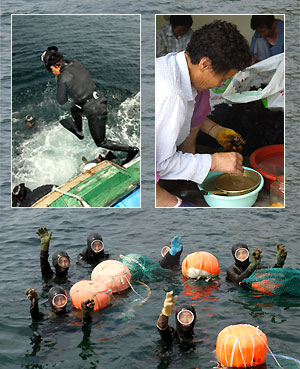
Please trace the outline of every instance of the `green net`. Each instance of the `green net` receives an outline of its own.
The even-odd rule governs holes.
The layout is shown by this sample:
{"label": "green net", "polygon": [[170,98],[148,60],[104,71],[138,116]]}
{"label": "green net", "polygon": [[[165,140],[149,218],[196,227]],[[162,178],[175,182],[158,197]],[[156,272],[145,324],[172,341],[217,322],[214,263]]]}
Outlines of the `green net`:
{"label": "green net", "polygon": [[124,263],[127,266],[131,273],[131,280],[146,282],[144,283],[158,281],[164,278],[169,272],[169,270],[165,269],[160,266],[158,262],[156,262],[149,258],[140,254],[133,253],[129,254],[120,256],[120,262]]}
{"label": "green net", "polygon": [[259,269],[254,271],[251,276],[241,281],[247,285],[250,288],[254,290],[269,294],[282,295],[290,295],[300,297],[300,270],[289,268],[269,268],[267,269]]}

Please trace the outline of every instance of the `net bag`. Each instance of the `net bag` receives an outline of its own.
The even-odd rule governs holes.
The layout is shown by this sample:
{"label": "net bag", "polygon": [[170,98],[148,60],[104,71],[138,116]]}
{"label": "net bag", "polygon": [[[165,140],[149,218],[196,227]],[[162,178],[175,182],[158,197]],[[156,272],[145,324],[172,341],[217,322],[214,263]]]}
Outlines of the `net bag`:
{"label": "net bag", "polygon": [[156,262],[146,256],[140,254],[134,253],[129,254],[120,256],[120,262],[126,265],[130,271],[131,275],[131,279],[135,281],[147,282],[151,282],[158,281],[168,274],[169,271],[163,268]]}
{"label": "net bag", "polygon": [[266,269],[259,269],[254,271],[251,276],[241,281],[246,284],[246,286],[254,290],[269,294],[282,295],[290,295],[300,297],[300,270],[295,269],[291,268],[270,268]]}

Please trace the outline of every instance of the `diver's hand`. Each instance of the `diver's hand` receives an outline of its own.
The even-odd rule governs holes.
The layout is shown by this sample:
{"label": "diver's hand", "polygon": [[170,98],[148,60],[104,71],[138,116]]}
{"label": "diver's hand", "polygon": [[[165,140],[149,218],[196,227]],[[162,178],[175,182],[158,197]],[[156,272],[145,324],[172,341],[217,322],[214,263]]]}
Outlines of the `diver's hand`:
{"label": "diver's hand", "polygon": [[230,153],[215,153],[211,155],[211,166],[210,170],[212,171],[216,171],[235,174],[243,176],[243,170],[242,166],[243,158],[241,154],[233,152],[228,152]]}
{"label": "diver's hand", "polygon": [[83,316],[83,321],[87,322],[91,322],[91,313],[94,309],[95,303],[93,299],[89,299],[81,303],[82,312]]}
{"label": "diver's hand", "polygon": [[261,250],[257,248],[251,253],[251,262],[247,269],[249,270],[247,271],[253,272],[257,269],[260,264],[261,260],[263,255]]}
{"label": "diver's hand", "polygon": [[177,236],[176,236],[172,239],[171,244],[171,248],[169,252],[172,256],[173,256],[182,251],[183,247],[181,243],[181,237]]}
{"label": "diver's hand", "polygon": [[94,309],[95,304],[94,299],[91,300],[89,299],[81,303],[81,306],[83,311],[92,312]]}
{"label": "diver's hand", "polygon": [[37,233],[40,238],[41,242],[41,250],[46,251],[50,250],[49,249],[50,241],[52,236],[52,232],[48,233],[48,232],[47,228],[40,227],[36,233]]}
{"label": "diver's hand", "polygon": [[285,246],[277,244],[276,246],[277,248],[277,253],[276,264],[278,267],[282,267],[284,264],[285,260],[287,256],[287,252]]}
{"label": "diver's hand", "polygon": [[239,152],[243,150],[243,145],[247,144],[246,143],[242,136],[233,130],[216,124],[209,132],[209,135],[217,140],[218,143],[227,151],[239,151]]}
{"label": "diver's hand", "polygon": [[176,303],[178,296],[174,296],[173,298],[173,291],[171,291],[166,293],[166,297],[164,302],[164,306],[162,310],[162,314],[166,316],[170,316],[172,313],[172,311]]}
{"label": "diver's hand", "polygon": [[34,300],[36,301],[38,300],[38,296],[36,290],[33,288],[29,289],[26,289],[25,294],[26,292],[27,297],[30,301]]}

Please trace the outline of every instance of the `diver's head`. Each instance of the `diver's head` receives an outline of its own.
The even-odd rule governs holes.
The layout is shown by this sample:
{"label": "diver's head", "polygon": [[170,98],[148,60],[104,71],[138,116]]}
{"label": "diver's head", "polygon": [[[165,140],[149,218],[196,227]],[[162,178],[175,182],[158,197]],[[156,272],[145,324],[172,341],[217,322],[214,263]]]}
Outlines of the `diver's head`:
{"label": "diver's head", "polygon": [[60,65],[61,65],[63,60],[63,56],[59,51],[58,53],[58,48],[55,46],[51,46],[47,48],[47,49],[41,56],[41,60],[42,60],[47,70],[55,74],[60,74],[54,72],[58,69],[56,68],[60,69]]}
{"label": "diver's head", "polygon": [[89,235],[87,239],[87,243],[88,253],[94,257],[96,257],[100,258],[104,256],[104,245],[103,240],[100,234],[96,233],[93,233]]}
{"label": "diver's head", "polygon": [[12,196],[18,200],[23,200],[26,196],[27,190],[24,183],[21,183],[13,188],[12,192]]}
{"label": "diver's head", "polygon": [[176,322],[176,327],[178,332],[180,336],[192,336],[196,318],[196,312],[193,306],[186,304],[181,304],[176,310],[175,316]]}
{"label": "diver's head", "polygon": [[243,269],[245,269],[248,267],[249,263],[249,249],[247,245],[242,243],[239,243],[232,246],[232,254],[234,258],[235,262],[235,264]]}
{"label": "diver's head", "polygon": [[33,116],[30,114],[28,114],[25,118],[25,123],[30,127],[34,126],[36,122],[34,116]]}
{"label": "diver's head", "polygon": [[54,286],[49,290],[48,295],[48,299],[51,304],[51,305],[55,312],[61,314],[66,312],[67,300],[68,302],[67,294],[65,290],[62,287],[58,286]]}
{"label": "diver's head", "polygon": [[55,269],[57,275],[61,276],[65,276],[67,274],[70,264],[70,258],[66,251],[56,251],[52,256],[52,262]]}

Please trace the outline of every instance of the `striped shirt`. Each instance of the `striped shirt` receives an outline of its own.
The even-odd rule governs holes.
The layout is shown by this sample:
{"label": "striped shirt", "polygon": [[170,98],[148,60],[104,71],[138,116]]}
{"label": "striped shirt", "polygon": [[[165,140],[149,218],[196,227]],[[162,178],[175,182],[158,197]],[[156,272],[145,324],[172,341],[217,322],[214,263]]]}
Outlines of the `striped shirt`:
{"label": "striped shirt", "polygon": [[177,52],[184,51],[191,38],[193,32],[190,30],[185,34],[176,38],[172,31],[172,26],[169,24],[157,30],[156,39],[156,56],[158,57],[163,56],[171,52]]}

